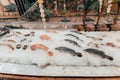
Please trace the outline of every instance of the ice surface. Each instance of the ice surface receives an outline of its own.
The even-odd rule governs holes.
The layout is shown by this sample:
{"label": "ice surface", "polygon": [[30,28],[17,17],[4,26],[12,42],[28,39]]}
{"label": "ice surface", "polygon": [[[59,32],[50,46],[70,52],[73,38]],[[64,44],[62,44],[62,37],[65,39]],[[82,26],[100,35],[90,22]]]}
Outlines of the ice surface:
{"label": "ice surface", "polygon": [[[12,30],[10,34],[8,34],[2,38],[1,37],[0,44],[9,44],[13,46],[14,48],[14,50],[13,50],[7,46],[0,45],[0,61],[3,63],[14,64],[19,65],[32,66],[37,67],[41,70],[45,70],[45,72],[51,66],[66,67],[70,67],[71,65],[72,69],[79,67],[90,67],[88,68],[90,69],[86,68],[86,69],[91,71],[91,67],[94,67],[92,68],[93,70],[94,72],[98,67],[99,69],[98,69],[99,73],[101,71],[100,69],[105,67],[114,67],[119,68],[120,66],[120,53],[119,55],[120,49],[120,38],[118,34],[120,34],[120,32],[81,32],[82,34],[75,33],[68,30],[63,31],[59,30],[55,30],[58,32],[56,33],[52,33],[48,32],[45,30]],[[113,57],[114,59],[115,60],[111,61],[107,59],[102,58],[96,55],[89,54],[89,53],[83,50],[87,48],[92,48],[100,50],[104,52],[105,52],[105,54]],[[74,56],[66,52],[61,52],[54,49],[57,47],[59,47],[62,46],[70,48],[76,51],[77,52],[81,52],[83,56],[81,57]],[[52,57],[48,55],[49,54],[45,51],[41,49],[38,49],[34,51],[31,50],[30,47],[35,44],[42,44],[46,45],[49,49],[50,52],[51,50],[54,54]],[[64,39],[70,39],[76,41],[82,47],[78,47],[68,42],[65,42]],[[46,34],[50,36],[51,38],[51,40],[42,40],[41,41],[40,36],[43,35]],[[22,48],[24,45],[28,45],[28,47],[26,50],[20,49],[16,49],[16,45],[20,43]],[[67,34],[72,34],[78,37],[79,37],[80,40],[75,39],[74,37],[66,36],[64,35]],[[30,36],[26,37],[23,35],[28,34],[31,32],[35,32],[35,36]],[[114,47],[106,45],[108,43],[112,43],[116,46]],[[16,42],[17,43],[8,42],[5,40],[15,40]],[[27,39],[23,42],[19,42],[23,39]],[[16,34],[16,32],[20,32],[23,34]],[[6,37],[10,35],[11,34],[13,34],[14,35],[10,37]],[[106,73],[110,72],[109,74],[111,75],[111,72],[109,71],[105,70],[107,71]],[[87,74],[91,75],[89,73],[85,72],[86,76]],[[99,45],[96,47],[95,43]],[[79,71],[82,72],[83,72],[83,76],[84,75],[84,71]],[[74,74],[76,75],[80,74],[78,73]],[[51,64],[49,65],[46,67],[47,64]],[[99,75],[103,74],[104,73],[100,73]],[[91,37],[95,37],[93,38],[89,38]],[[101,39],[103,40],[99,40],[99,38]],[[0,69],[0,70],[4,72],[4,71]],[[86,37],[89,36],[91,36],[90,37]],[[4,66],[5,68],[7,67],[5,66]],[[22,70],[24,68],[23,66]],[[93,68],[96,68],[96,69],[94,69]],[[26,70],[25,73],[27,72]],[[18,67],[17,69],[19,69]],[[30,41],[32,42],[29,42]]]}

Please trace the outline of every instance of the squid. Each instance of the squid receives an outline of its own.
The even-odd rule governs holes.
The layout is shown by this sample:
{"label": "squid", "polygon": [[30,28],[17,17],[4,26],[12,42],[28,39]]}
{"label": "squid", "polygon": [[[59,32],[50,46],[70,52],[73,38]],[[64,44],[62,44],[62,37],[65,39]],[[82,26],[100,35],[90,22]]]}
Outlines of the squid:
{"label": "squid", "polygon": [[17,31],[16,33],[18,34],[22,34],[22,33]]}

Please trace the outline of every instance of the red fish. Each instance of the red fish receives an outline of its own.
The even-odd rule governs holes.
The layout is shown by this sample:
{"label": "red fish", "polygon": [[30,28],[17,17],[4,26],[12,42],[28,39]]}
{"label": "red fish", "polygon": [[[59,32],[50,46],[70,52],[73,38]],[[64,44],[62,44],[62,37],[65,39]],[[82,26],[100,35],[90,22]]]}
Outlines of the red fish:
{"label": "red fish", "polygon": [[41,35],[40,38],[42,40],[51,40],[51,37],[47,35]]}
{"label": "red fish", "polygon": [[44,49],[42,50],[47,51],[49,48],[46,46],[42,44],[35,44],[30,47],[32,51],[36,50],[37,49]]}

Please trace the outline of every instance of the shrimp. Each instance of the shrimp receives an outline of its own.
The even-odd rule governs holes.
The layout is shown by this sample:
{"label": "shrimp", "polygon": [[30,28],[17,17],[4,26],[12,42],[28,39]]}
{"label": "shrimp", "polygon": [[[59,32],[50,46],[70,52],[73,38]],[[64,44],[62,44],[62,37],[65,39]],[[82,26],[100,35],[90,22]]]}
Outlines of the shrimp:
{"label": "shrimp", "polygon": [[4,40],[8,42],[16,43],[16,41],[14,40]]}
{"label": "shrimp", "polygon": [[51,40],[51,37],[47,35],[41,35],[40,38],[42,40]]}
{"label": "shrimp", "polygon": [[52,51],[49,51],[48,53],[51,58],[54,54]]}
{"label": "shrimp", "polygon": [[54,33],[58,33],[57,32],[56,30],[46,30],[46,32]]}
{"label": "shrimp", "polygon": [[42,44],[35,44],[30,47],[32,51],[36,50],[37,49],[44,49],[42,50],[47,51],[49,48],[46,46]]}
{"label": "shrimp", "polygon": [[50,51],[48,47],[42,44],[35,44],[30,47],[32,51],[35,51],[37,49],[41,49],[48,53],[49,56],[51,57],[55,54],[51,51]]}
{"label": "shrimp", "polygon": [[115,44],[111,43],[107,42],[109,43],[106,43],[107,46],[111,47],[115,48],[113,47],[117,47]]}
{"label": "shrimp", "polygon": [[10,35],[5,36],[9,38],[10,37],[14,36],[14,34],[8,34]]}
{"label": "shrimp", "polygon": [[13,50],[14,50],[14,47],[12,45],[8,44],[6,45]]}
{"label": "shrimp", "polygon": [[9,34],[5,36],[8,38],[9,38],[13,36],[16,36],[17,38],[18,34]]}
{"label": "shrimp", "polygon": [[14,50],[14,47],[12,45],[8,44],[0,44],[0,46],[6,46],[13,50]]}
{"label": "shrimp", "polygon": [[18,34],[23,34],[20,32],[15,32]]}

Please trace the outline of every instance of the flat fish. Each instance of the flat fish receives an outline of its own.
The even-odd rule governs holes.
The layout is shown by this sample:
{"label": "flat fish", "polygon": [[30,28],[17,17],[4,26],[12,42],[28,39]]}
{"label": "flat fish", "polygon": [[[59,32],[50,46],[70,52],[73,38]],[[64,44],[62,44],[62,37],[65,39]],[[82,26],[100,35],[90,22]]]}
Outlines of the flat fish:
{"label": "flat fish", "polygon": [[82,57],[82,54],[80,52],[76,52],[75,50],[65,47],[58,47],[54,49],[57,50],[61,52],[68,52],[74,56]]}
{"label": "flat fish", "polygon": [[80,38],[72,34],[64,34],[67,36],[71,36],[77,39],[78,41],[79,39]]}
{"label": "flat fish", "polygon": [[77,42],[69,39],[63,39],[66,41],[75,45],[79,47],[81,47]]}
{"label": "flat fish", "polygon": [[89,48],[84,50],[84,51],[88,52],[92,54],[92,53],[97,55],[103,58],[107,58],[107,59],[112,61],[113,59],[114,61],[113,57],[107,55],[102,51],[95,49]]}

